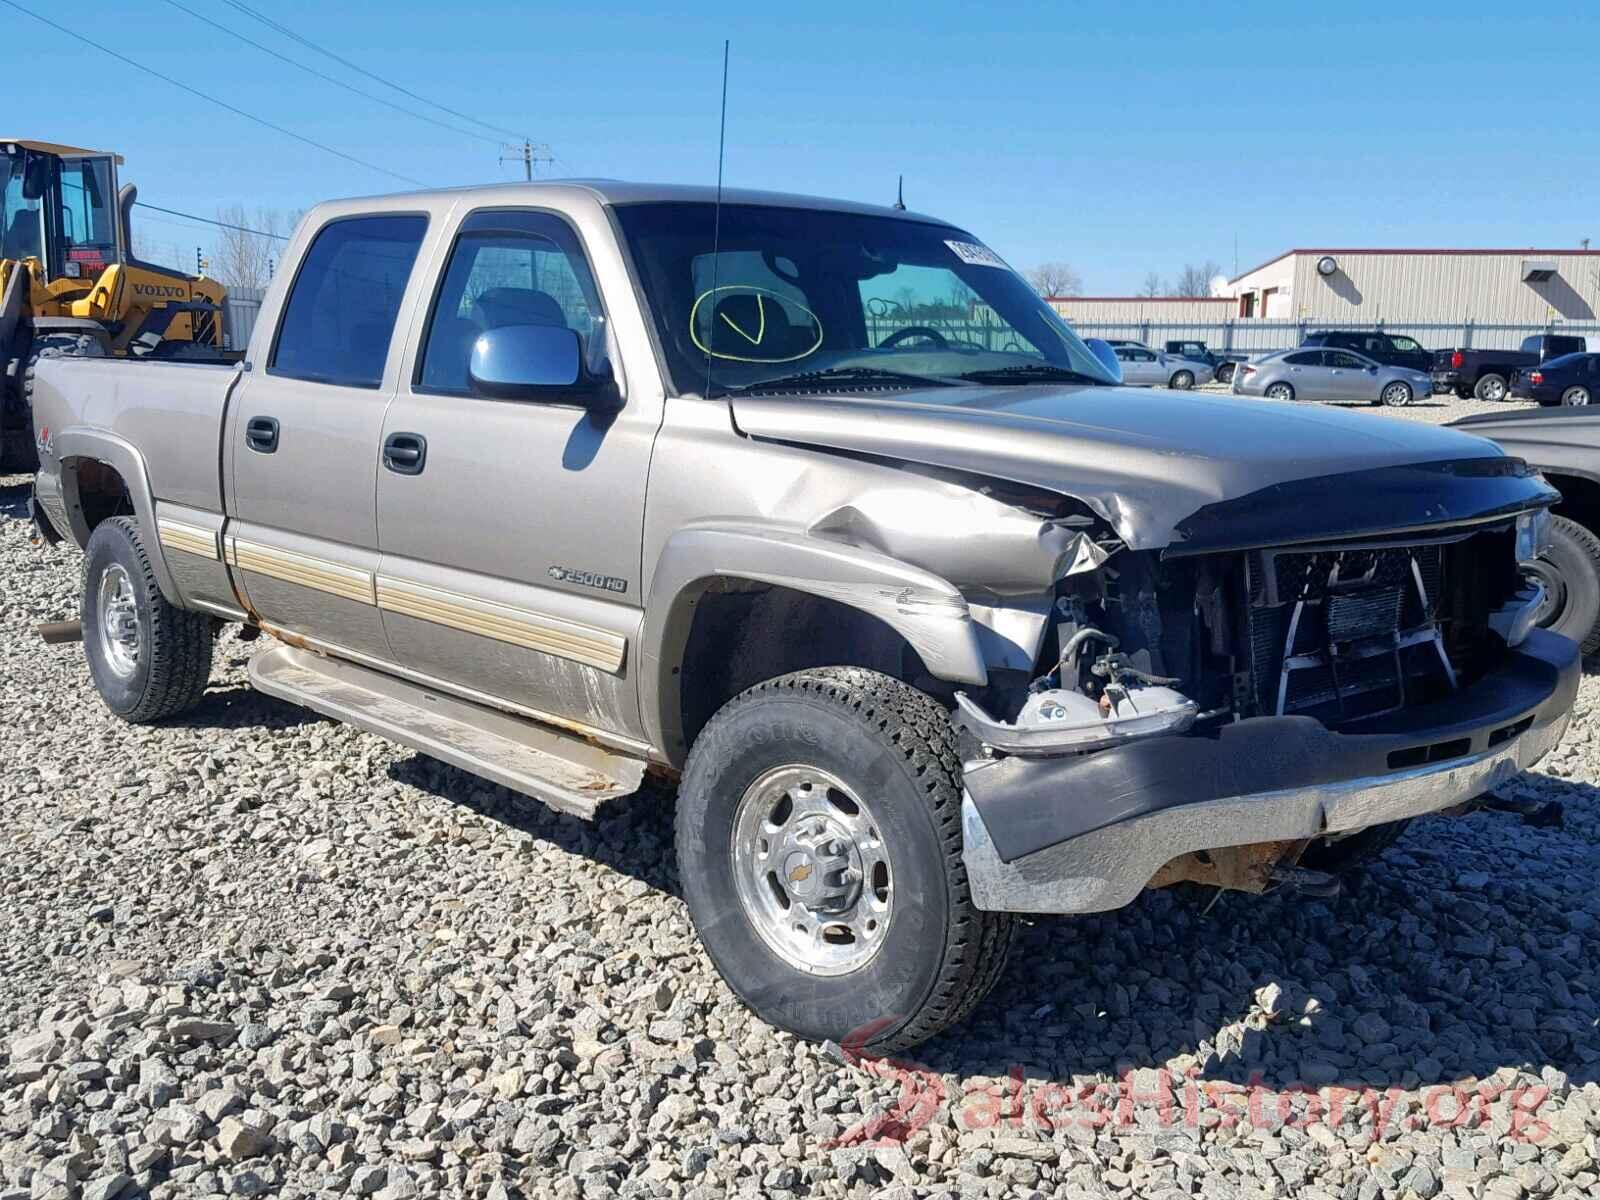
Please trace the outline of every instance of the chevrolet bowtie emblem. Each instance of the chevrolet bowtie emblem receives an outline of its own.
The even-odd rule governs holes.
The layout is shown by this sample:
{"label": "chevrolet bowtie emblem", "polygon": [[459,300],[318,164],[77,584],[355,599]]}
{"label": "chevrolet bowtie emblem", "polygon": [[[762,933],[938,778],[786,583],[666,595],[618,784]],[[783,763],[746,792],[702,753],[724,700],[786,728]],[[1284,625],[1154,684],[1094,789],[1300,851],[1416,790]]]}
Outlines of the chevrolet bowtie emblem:
{"label": "chevrolet bowtie emblem", "polygon": [[808,879],[811,874],[813,869],[811,865],[803,863],[795,868],[789,875],[790,882],[795,883],[801,883]]}

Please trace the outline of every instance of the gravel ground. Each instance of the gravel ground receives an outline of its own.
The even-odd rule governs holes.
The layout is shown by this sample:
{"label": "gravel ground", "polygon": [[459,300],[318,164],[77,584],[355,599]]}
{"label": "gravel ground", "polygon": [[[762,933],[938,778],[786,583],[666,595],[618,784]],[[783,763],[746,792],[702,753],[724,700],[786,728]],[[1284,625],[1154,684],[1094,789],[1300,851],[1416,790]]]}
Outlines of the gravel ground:
{"label": "gravel ground", "polygon": [[[1379,415],[1443,424],[1470,415],[1481,413],[1503,413],[1514,410],[1538,407],[1534,401],[1487,402],[1474,399],[1460,399],[1452,394],[1423,397],[1404,409],[1391,409],[1355,403],[1326,403],[1326,407],[1336,407],[1368,412]],[[1196,390],[1216,394],[1229,394],[1229,387],[1212,383]]]}
{"label": "gravel ground", "polygon": [[1600,1195],[1600,893],[1600,749],[1593,737],[1600,680],[1585,681],[1572,733],[1544,765],[1507,792],[1565,804],[1565,829],[1537,828],[1491,812],[1418,824],[1340,899],[1158,891],[1116,914],[1028,923],[1004,978],[976,1019],[899,1063],[860,1063],[846,1048],[806,1046],[750,1017],[719,982],[689,928],[671,861],[670,809],[657,794],[637,797],[591,828],[450,768],[249,691],[246,644],[224,637],[205,704],[190,717],[156,730],[116,722],[94,696],[79,646],[42,647],[32,626],[76,611],[77,554],[29,544],[23,479],[0,480],[0,1010],[0,1200],[229,1195],[520,1196],[990,1196],[1489,1198]]}

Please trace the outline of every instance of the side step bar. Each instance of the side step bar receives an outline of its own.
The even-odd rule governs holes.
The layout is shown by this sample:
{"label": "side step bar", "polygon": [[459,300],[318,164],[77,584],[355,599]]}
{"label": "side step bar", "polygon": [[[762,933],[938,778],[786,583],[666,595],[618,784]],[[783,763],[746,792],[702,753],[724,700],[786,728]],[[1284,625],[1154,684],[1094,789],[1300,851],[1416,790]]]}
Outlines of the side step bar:
{"label": "side step bar", "polygon": [[543,802],[556,810],[591,820],[603,802],[631,794],[640,787],[646,765],[642,760],[621,756],[571,734],[425,688],[354,663],[278,643],[252,657],[248,677],[258,690],[372,732]]}

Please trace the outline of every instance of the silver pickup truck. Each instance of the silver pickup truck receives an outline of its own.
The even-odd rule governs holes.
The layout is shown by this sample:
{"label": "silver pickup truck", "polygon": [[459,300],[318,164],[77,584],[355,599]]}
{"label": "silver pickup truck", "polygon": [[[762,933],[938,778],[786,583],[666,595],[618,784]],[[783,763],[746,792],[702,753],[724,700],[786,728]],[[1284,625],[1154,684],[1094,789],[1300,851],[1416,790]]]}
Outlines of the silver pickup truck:
{"label": "silver pickup truck", "polygon": [[363,727],[581,817],[639,788],[647,770],[677,781],[676,838],[684,900],[731,989],[775,1025],[884,1052],[917,1043],[968,1015],[1001,973],[1015,913],[1082,913],[1124,906],[1154,885],[1324,889],[1413,817],[1459,808],[1544,756],[1564,733],[1580,670],[1574,643],[1536,627],[1540,586],[1525,575],[1556,494],[1520,461],[1467,434],[1356,414],[1121,386],[1114,359],[1082,341],[973,233],[911,213],[773,194],[595,182],[443,191],[321,204],[298,228],[239,366],[62,359],[41,364],[35,394],[37,520],[85,550],[81,631],[96,688],[129,721],[168,718],[202,699],[216,630],[229,621],[264,635],[249,674],[260,690]]}

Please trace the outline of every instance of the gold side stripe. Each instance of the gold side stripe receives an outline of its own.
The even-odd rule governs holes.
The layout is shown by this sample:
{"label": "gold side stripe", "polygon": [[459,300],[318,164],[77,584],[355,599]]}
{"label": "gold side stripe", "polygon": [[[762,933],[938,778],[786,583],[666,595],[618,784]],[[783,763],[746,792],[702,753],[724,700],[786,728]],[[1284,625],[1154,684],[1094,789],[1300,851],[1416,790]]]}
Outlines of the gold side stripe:
{"label": "gold side stripe", "polygon": [[377,603],[372,573],[316,557],[231,538],[227,540],[227,561],[230,566],[369,605]]}
{"label": "gold side stripe", "polygon": [[168,519],[158,518],[157,525],[160,544],[166,548],[215,560],[219,559],[217,532],[206,528]]}
{"label": "gold side stripe", "polygon": [[625,659],[626,639],[608,631],[391,578],[379,577],[377,584],[377,602],[382,609],[563,658],[614,673],[620,670]]}

